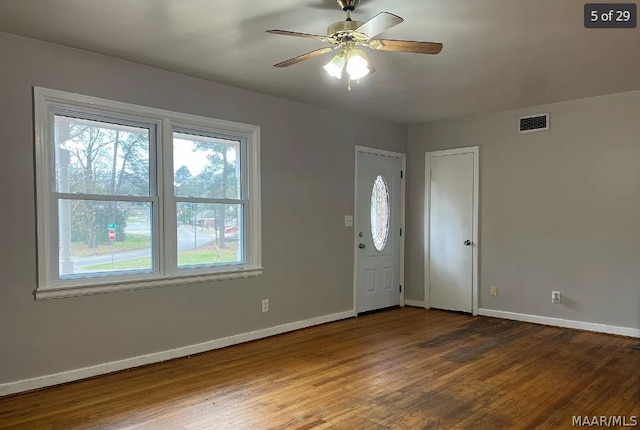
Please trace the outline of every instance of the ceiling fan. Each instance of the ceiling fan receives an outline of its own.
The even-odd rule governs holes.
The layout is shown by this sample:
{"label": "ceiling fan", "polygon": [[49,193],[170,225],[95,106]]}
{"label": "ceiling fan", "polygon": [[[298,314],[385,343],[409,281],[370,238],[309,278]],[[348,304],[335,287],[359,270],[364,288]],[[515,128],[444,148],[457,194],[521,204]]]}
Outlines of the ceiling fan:
{"label": "ceiling fan", "polygon": [[351,14],[361,0],[337,0],[338,5],[346,12],[347,16],[346,20],[337,22],[330,25],[325,36],[282,30],[267,30],[267,33],[315,39],[330,43],[335,46],[315,50],[276,64],[275,67],[287,67],[332,51],[337,50],[338,54],[324,67],[328,74],[338,79],[342,79],[344,70],[348,73],[349,87],[352,80],[356,81],[375,71],[361,47],[366,47],[381,51],[396,51],[425,54],[438,54],[442,49],[442,43],[385,39],[373,39],[379,34],[403,22],[403,18],[387,12],[382,12],[365,22],[351,20]]}

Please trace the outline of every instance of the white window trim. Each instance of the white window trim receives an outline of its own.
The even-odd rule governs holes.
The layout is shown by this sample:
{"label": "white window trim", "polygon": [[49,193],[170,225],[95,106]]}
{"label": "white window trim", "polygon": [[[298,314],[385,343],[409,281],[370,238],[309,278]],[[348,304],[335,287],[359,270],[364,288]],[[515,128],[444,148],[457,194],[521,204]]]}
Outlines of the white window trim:
{"label": "white window trim", "polygon": [[[260,183],[260,128],[256,126],[151,108],[126,103],[43,88],[34,87],[35,148],[36,165],[38,265],[38,284],[34,294],[37,300],[89,295],[112,292],[261,276],[261,212]],[[244,264],[223,266],[216,268],[181,269],[173,270],[163,263],[165,257],[173,258],[176,251],[171,247],[172,235],[164,231],[162,226],[175,225],[175,211],[170,207],[174,202],[172,175],[165,174],[158,178],[163,183],[158,183],[160,204],[158,210],[159,217],[156,237],[159,261],[157,272],[140,274],[98,277],[77,279],[61,285],[57,277],[57,261],[51,257],[58,254],[57,245],[50,232],[57,231],[57,226],[52,225],[52,181],[56,181],[53,163],[52,110],[66,106],[84,110],[82,112],[109,114],[119,117],[130,117],[135,120],[157,125],[157,158],[165,172],[173,172],[172,157],[162,155],[172,153],[174,126],[230,135],[246,140],[246,181],[248,202],[244,211],[246,246]],[[150,166],[152,172],[156,170],[157,166]]]}

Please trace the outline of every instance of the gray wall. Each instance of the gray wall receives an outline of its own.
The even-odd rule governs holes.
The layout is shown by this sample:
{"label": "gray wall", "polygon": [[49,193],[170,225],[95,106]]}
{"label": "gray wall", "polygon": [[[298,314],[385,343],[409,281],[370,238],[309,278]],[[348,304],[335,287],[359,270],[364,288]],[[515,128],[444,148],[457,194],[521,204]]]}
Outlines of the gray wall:
{"label": "gray wall", "polygon": [[[423,253],[424,155],[426,151],[480,145],[480,201],[479,276],[481,308],[561,318],[635,328],[640,328],[640,91],[619,94],[433,123],[408,129],[408,199],[407,294],[410,299],[423,300]],[[550,112],[550,131],[520,135],[516,133],[519,115]],[[552,290],[560,290],[564,297],[562,305],[552,305],[550,298]],[[491,285],[499,286],[499,297],[490,296]]]}
{"label": "gray wall", "polygon": [[[345,214],[353,214],[354,144],[404,152],[406,144],[406,127],[326,110],[221,85],[99,55],[0,33],[0,127],[2,198],[0,218],[3,234],[0,254],[0,384],[189,345],[226,336],[353,309],[353,230],[343,226]],[[253,124],[261,126],[263,254],[264,275],[259,278],[35,302],[32,293],[36,286],[36,255],[32,105],[32,86],[39,86],[165,109]],[[259,310],[261,298],[270,298],[270,312],[264,314]]]}

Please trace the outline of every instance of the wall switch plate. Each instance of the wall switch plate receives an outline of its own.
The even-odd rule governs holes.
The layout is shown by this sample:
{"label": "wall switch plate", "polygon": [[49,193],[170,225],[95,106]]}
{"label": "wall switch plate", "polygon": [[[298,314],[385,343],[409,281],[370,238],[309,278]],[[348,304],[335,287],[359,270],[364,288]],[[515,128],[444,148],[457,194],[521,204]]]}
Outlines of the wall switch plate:
{"label": "wall switch plate", "polygon": [[498,295],[498,287],[496,286],[491,286],[491,295],[494,296],[494,297]]}
{"label": "wall switch plate", "polygon": [[263,299],[262,302],[262,312],[264,313],[269,311],[269,299]]}
{"label": "wall switch plate", "polygon": [[552,303],[557,304],[559,304],[561,301],[561,293],[558,291],[552,291]]}
{"label": "wall switch plate", "polygon": [[353,227],[353,216],[351,215],[346,215],[344,218],[344,223],[345,227]]}

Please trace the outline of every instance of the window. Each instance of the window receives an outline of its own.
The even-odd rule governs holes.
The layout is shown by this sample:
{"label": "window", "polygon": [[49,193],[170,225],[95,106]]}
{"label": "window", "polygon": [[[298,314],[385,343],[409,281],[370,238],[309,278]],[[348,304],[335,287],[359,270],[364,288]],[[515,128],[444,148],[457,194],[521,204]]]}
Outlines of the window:
{"label": "window", "polygon": [[389,216],[390,208],[388,188],[386,182],[382,176],[378,175],[375,180],[372,188],[371,203],[371,229],[374,246],[377,251],[382,251],[386,246],[389,230]]}
{"label": "window", "polygon": [[35,88],[34,93],[35,104],[38,240],[38,281],[37,298],[52,298],[223,279],[261,275],[260,239],[259,127],[176,113],[45,89]]}

